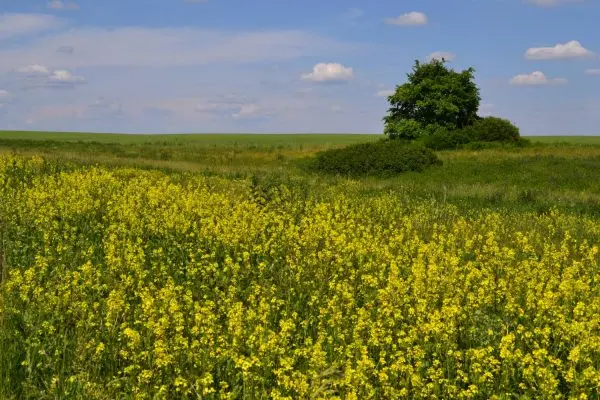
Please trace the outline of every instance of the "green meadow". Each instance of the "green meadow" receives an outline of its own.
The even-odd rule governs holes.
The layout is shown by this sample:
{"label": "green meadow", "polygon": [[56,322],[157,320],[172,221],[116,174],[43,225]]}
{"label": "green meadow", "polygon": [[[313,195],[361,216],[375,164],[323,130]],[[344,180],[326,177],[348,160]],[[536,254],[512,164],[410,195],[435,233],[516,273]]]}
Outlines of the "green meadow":
{"label": "green meadow", "polygon": [[[151,135],[2,131],[0,135],[0,151],[26,155],[38,155],[61,162],[90,165],[129,166],[179,173],[217,175],[233,178],[255,177],[264,180],[302,182],[313,189],[349,179],[341,176],[325,176],[307,172],[302,166],[305,161],[321,150],[380,139],[382,135],[368,134],[179,134]],[[524,148],[502,148],[479,150],[437,151],[444,164],[420,173],[408,173],[389,178],[364,178],[361,183],[364,192],[373,194],[384,191],[402,191],[421,198],[431,197],[466,207],[512,207],[543,210],[553,206],[580,212],[600,214],[600,136],[530,136],[531,145]]]}

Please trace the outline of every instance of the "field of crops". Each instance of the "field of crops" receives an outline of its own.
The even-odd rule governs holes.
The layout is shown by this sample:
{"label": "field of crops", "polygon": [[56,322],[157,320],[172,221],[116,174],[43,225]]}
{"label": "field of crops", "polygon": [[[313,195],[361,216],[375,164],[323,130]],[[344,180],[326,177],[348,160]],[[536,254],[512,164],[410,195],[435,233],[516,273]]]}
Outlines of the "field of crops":
{"label": "field of crops", "polygon": [[527,149],[441,152],[444,165],[425,172],[384,179],[311,176],[295,163],[320,148],[343,144],[347,140],[297,143],[279,142],[214,145],[82,143],[11,141],[4,137],[0,159],[0,399],[352,399],[595,399],[600,393],[600,147],[589,144],[541,145]]}

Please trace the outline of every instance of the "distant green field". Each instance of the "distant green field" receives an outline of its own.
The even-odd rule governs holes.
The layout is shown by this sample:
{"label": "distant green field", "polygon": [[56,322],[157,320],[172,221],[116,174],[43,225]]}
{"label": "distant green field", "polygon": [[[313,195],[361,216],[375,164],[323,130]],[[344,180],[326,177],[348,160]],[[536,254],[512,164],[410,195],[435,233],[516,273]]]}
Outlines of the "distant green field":
{"label": "distant green field", "polygon": [[533,142],[546,143],[560,143],[575,144],[579,144],[600,145],[600,136],[530,136],[526,138]]}
{"label": "distant green field", "polygon": [[[108,143],[129,144],[158,144],[162,142],[175,143],[186,143],[193,142],[197,144],[226,146],[239,145],[254,145],[258,146],[281,145],[285,146],[304,145],[342,145],[374,140],[383,136],[379,134],[242,134],[238,133],[234,134],[118,134],[71,132],[15,131],[0,131],[0,140],[31,140]],[[534,142],[545,143],[559,143],[600,145],[600,136],[528,136],[527,138]]]}
{"label": "distant green field", "polygon": [[34,140],[57,141],[72,141],[129,144],[153,144],[163,142],[175,143],[190,142],[212,145],[223,145],[228,146],[238,144],[263,146],[268,145],[304,145],[351,144],[376,139],[381,135],[369,134],[116,134],[94,133],[50,132],[8,131],[0,131],[0,140]]}

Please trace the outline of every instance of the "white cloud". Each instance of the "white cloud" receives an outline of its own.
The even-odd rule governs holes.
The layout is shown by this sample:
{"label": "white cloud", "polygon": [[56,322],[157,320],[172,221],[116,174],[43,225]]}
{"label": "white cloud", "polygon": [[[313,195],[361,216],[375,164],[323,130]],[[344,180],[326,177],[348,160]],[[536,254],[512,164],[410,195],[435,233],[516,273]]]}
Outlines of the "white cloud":
{"label": "white cloud", "polygon": [[587,69],[585,72],[586,75],[600,75],[600,68],[596,69]]}
{"label": "white cloud", "polygon": [[332,112],[337,113],[342,112],[343,110],[343,108],[339,105],[332,105],[330,109],[331,109]]}
{"label": "white cloud", "polygon": [[526,2],[542,7],[550,7],[568,3],[573,3],[582,2],[586,0],[526,0]]}
{"label": "white cloud", "polygon": [[52,70],[43,65],[34,64],[18,68],[16,71],[21,78],[25,81],[27,87],[31,88],[38,87],[75,87],[73,86],[86,83],[86,81],[83,77],[74,75],[69,70],[62,69]]}
{"label": "white cloud", "polygon": [[379,97],[387,97],[393,95],[395,92],[395,90],[391,89],[387,90],[382,90],[378,91],[376,95]]}
{"label": "white cloud", "polygon": [[413,11],[399,16],[394,18],[388,18],[383,21],[387,24],[396,25],[415,26],[420,25],[424,25],[428,23],[428,19],[426,15],[421,12],[417,12]]}
{"label": "white cloud", "polygon": [[567,83],[567,80],[563,78],[548,78],[543,72],[539,71],[535,71],[529,74],[521,74],[517,75],[511,79],[509,83],[512,85],[521,86],[533,86],[550,85],[563,84]]}
{"label": "white cloud", "polygon": [[353,78],[353,69],[349,67],[346,67],[338,63],[318,63],[313,68],[313,72],[302,74],[301,79],[316,82],[339,82],[348,81]]}
{"label": "white cloud", "polygon": [[525,54],[525,58],[532,60],[547,60],[554,59],[575,58],[588,57],[593,55],[594,53],[582,46],[580,42],[575,40],[573,40],[563,44],[557,44],[552,47],[529,48]]}
{"label": "white cloud", "polygon": [[73,85],[85,83],[87,81],[82,77],[73,75],[70,71],[66,70],[55,70],[52,75],[48,77],[48,84],[56,84],[61,85],[65,84],[69,85]]}
{"label": "white cloud", "polygon": [[0,39],[4,39],[19,36],[33,34],[51,29],[61,25],[60,21],[53,16],[48,15],[36,14],[10,13],[0,14]]}
{"label": "white cloud", "polygon": [[30,65],[18,68],[17,71],[19,73],[28,76],[46,76],[51,75],[51,71],[46,67],[38,64],[32,64],[34,65]]}
{"label": "white cloud", "polygon": [[238,112],[234,113],[232,116],[237,119],[247,117],[252,117],[257,115],[262,111],[261,107],[257,104],[254,104],[250,103],[252,104],[244,104],[240,107]]}
{"label": "white cloud", "polygon": [[47,5],[48,8],[60,10],[72,10],[79,9],[79,5],[73,2],[67,2],[60,0],[51,0]]}
{"label": "white cloud", "polygon": [[451,61],[456,58],[456,54],[451,52],[443,51],[436,51],[427,56],[427,60],[430,61],[436,59],[436,60],[440,60],[444,59],[447,61]]}
{"label": "white cloud", "polygon": [[[82,28],[44,37],[16,48],[0,49],[0,69],[12,69],[18,66],[40,63],[47,65],[61,65],[65,68],[116,66],[126,67],[139,66],[159,67],[207,65],[213,63],[242,63],[249,62],[286,60],[308,55],[315,56],[347,51],[351,46],[334,40],[296,30],[289,30],[254,32],[229,32],[188,28],[147,28],[132,27],[111,29]],[[55,50],[66,43],[78,50],[67,58]]]}

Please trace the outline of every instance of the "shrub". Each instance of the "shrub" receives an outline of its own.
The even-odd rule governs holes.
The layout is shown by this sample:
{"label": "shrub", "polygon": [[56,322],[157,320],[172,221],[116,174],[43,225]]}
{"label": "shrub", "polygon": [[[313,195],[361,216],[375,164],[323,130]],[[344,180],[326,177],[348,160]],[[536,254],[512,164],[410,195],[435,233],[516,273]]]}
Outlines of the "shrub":
{"label": "shrub", "polygon": [[455,149],[465,144],[470,143],[474,138],[468,134],[470,133],[464,129],[460,130],[448,131],[447,129],[441,128],[429,135],[425,136],[424,135],[421,141],[426,147],[435,150]]}
{"label": "shrub", "polygon": [[382,140],[377,142],[352,145],[344,148],[334,149],[318,153],[310,165],[311,170],[329,173],[355,176],[360,175],[387,175],[411,171],[419,172],[432,165],[440,165],[441,161],[432,151],[418,144],[409,144],[396,140]]}
{"label": "shrub", "polygon": [[492,142],[517,142],[520,138],[519,128],[506,119],[491,116],[489,117],[482,118],[470,126],[463,129],[467,131],[467,134],[473,137],[473,141]]}
{"label": "shrub", "polygon": [[429,129],[431,133],[423,135],[420,140],[427,148],[438,150],[454,149],[463,148],[475,150],[487,148],[494,148],[506,145],[523,147],[529,143],[526,139],[522,139],[519,134],[519,129],[508,120],[495,117],[484,117],[471,125],[458,130],[448,130],[441,127],[435,130]]}

